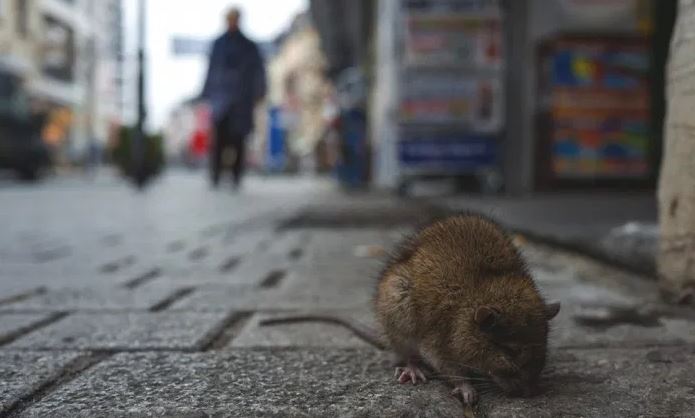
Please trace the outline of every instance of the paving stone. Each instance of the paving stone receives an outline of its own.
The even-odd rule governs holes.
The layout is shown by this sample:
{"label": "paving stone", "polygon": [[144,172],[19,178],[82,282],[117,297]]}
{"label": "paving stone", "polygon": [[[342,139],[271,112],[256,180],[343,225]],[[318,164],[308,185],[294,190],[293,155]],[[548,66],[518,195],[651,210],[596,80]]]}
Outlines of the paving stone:
{"label": "paving stone", "polygon": [[249,254],[243,258],[237,266],[228,276],[232,283],[242,283],[259,285],[267,278],[270,273],[280,271],[287,273],[291,262],[285,257],[278,254],[268,253],[255,253]]}
{"label": "paving stone", "polygon": [[270,243],[276,234],[273,228],[261,228],[248,231],[244,230],[239,231],[231,228],[225,235],[222,240],[221,249],[231,254],[238,255],[243,255],[251,253],[259,249],[262,243]]}
{"label": "paving stone", "polygon": [[391,249],[397,241],[393,231],[363,230],[345,229],[347,230],[321,230],[314,232],[307,250],[307,257],[314,262],[317,259],[334,259],[343,260],[351,258],[356,258],[354,254],[356,247],[371,245],[381,246],[386,250]]}
{"label": "paving stone", "polygon": [[376,266],[365,266],[361,269],[355,266],[337,264],[332,268],[324,268],[317,265],[296,267],[283,283],[277,295],[272,295],[274,305],[280,309],[353,309],[358,310],[371,308],[376,283],[377,271]]}
{"label": "paving stone", "polygon": [[[113,273],[105,274],[89,267],[74,267],[81,262],[72,260],[69,265],[64,266],[58,265],[36,265],[0,267],[0,294],[6,294],[16,288],[23,289],[41,287],[48,289],[59,289],[67,287],[98,286],[116,286],[128,281],[152,269],[152,266],[139,265]],[[15,282],[13,284],[5,282]]]}
{"label": "paving stone", "polygon": [[18,311],[26,310],[39,311],[85,310],[146,310],[156,305],[174,293],[179,287],[167,284],[163,285],[143,286],[136,289],[129,289],[117,287],[94,286],[90,287],[66,288],[51,290],[17,302],[3,305],[1,310]]}
{"label": "paving stone", "polygon": [[66,365],[78,357],[79,353],[35,352],[20,352],[0,351],[0,397],[0,416],[4,413],[13,403],[37,390],[41,385],[55,378]]}
{"label": "paving stone", "polygon": [[[662,317],[647,310],[640,314],[639,311],[648,305],[658,307],[658,292],[654,288],[652,292],[628,290],[623,289],[620,283],[604,275],[595,276],[606,280],[583,281],[575,275],[566,272],[558,277],[543,271],[536,271],[535,276],[541,290],[547,300],[558,300],[562,305],[559,315],[551,322],[551,344],[560,347],[621,347],[628,343],[633,346],[664,345],[695,343],[695,322],[686,318],[677,318]],[[582,318],[595,318],[606,319],[592,326],[582,322]],[[635,288],[648,285],[644,283],[634,283],[636,279],[632,279]],[[620,318],[609,319],[619,314]]]}
{"label": "paving stone", "polygon": [[318,322],[306,322],[290,324],[278,324],[270,326],[259,326],[260,320],[306,314],[324,314],[350,318],[368,326],[374,327],[371,313],[364,311],[334,311],[306,312],[260,313],[253,316],[237,337],[233,339],[231,347],[344,347],[369,347],[369,344],[341,325]]}
{"label": "paving stone", "polygon": [[280,233],[276,233],[270,237],[265,252],[272,254],[276,254],[281,256],[288,257],[295,249],[301,249],[302,255],[304,254],[311,244],[313,237],[313,232],[306,230],[294,230],[290,231],[283,231]]}
{"label": "paving stone", "polygon": [[68,316],[56,323],[36,331],[17,340],[8,346],[10,348],[75,350],[128,350],[163,349],[194,350],[200,348],[220,325],[226,315],[221,313],[126,313],[119,314],[105,313],[79,313]]}
{"label": "paving stone", "polygon": [[389,356],[371,349],[287,349],[250,350],[242,349],[216,353],[175,354],[163,353],[143,353],[119,354],[97,365],[44,398],[25,412],[24,416],[204,416],[274,416],[278,417],[295,416],[327,417],[332,416],[361,417],[460,417],[462,413],[460,403],[449,395],[447,388],[436,382],[418,386],[400,385],[395,382]]}
{"label": "paving stone", "polygon": [[42,314],[25,314],[10,313],[6,314],[0,314],[0,343],[17,334],[29,329],[36,324],[50,317],[50,315]]}
{"label": "paving stone", "polygon": [[551,300],[559,300],[567,304],[572,304],[615,305],[626,305],[637,303],[639,298],[607,287],[589,283],[583,283],[576,280],[564,281],[545,281],[542,275],[536,275],[536,282],[541,292],[546,299]]}
{"label": "paving stone", "polygon": [[[619,308],[631,310],[629,306],[622,307],[618,305],[593,306],[584,306],[573,304],[565,304],[558,315],[551,324],[551,343],[558,347],[620,347],[629,346],[633,347],[658,346],[680,344],[695,344],[695,320],[684,318],[669,318],[645,313],[644,317],[640,316],[635,317],[628,312],[627,317],[610,319],[613,315],[611,309]],[[601,322],[594,325],[584,325],[581,318],[606,318],[605,323]]]}
{"label": "paving stone", "polygon": [[555,354],[551,359],[553,370],[544,378],[544,394],[533,398],[523,399],[512,399],[497,395],[491,395],[481,403],[481,411],[488,417],[652,417],[692,417],[695,404],[695,381],[691,378],[695,372],[695,354],[692,347],[685,346],[677,348],[658,349],[563,350]]}
{"label": "paving stone", "polygon": [[278,308],[275,301],[280,298],[274,295],[279,292],[274,289],[264,289],[257,286],[246,285],[208,284],[197,287],[192,293],[177,301],[168,308],[167,311],[175,311],[179,310],[188,311],[221,311],[225,312],[234,311],[250,311],[262,309],[271,309]]}
{"label": "paving stone", "polygon": [[172,281],[183,285],[230,284],[260,285],[269,274],[276,271],[288,271],[291,262],[287,257],[276,254],[271,254],[264,252],[257,252],[242,256],[236,266],[228,271],[222,271],[220,267],[222,260],[212,264],[191,264],[175,266],[167,266],[164,270],[163,275]]}

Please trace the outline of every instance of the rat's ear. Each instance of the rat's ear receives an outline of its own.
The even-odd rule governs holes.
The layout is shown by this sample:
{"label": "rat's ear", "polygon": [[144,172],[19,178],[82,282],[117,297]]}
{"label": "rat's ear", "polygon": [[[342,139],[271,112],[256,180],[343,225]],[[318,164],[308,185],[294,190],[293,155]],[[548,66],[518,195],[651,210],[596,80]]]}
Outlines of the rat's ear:
{"label": "rat's ear", "polygon": [[489,331],[493,329],[498,322],[500,314],[496,308],[489,306],[482,306],[478,307],[474,315],[474,319],[482,331]]}
{"label": "rat's ear", "polygon": [[546,319],[549,320],[553,319],[559,312],[561,307],[561,306],[560,302],[554,302],[546,305],[545,309],[546,313]]}

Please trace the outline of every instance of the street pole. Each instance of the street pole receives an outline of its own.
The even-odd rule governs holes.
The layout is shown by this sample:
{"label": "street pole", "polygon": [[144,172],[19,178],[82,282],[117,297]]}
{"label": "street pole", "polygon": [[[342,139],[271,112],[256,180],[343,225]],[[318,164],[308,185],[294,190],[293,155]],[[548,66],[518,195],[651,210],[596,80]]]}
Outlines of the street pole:
{"label": "street pole", "polygon": [[138,42],[137,65],[137,95],[138,107],[136,127],[134,135],[132,147],[133,169],[133,174],[136,186],[141,190],[144,186],[147,179],[145,163],[146,142],[145,129],[146,116],[145,89],[145,50],[146,28],[146,9],[145,0],[138,0]]}

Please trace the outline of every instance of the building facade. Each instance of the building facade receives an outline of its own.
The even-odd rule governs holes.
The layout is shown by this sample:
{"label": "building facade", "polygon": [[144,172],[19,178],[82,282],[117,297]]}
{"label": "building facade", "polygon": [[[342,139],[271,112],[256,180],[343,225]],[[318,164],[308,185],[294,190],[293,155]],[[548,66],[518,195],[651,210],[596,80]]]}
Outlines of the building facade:
{"label": "building facade", "polygon": [[44,131],[44,140],[54,145],[61,163],[81,163],[91,147],[107,142],[111,125],[119,122],[120,115],[119,102],[121,98],[119,83],[122,29],[121,0],[1,0],[0,5],[0,65],[23,77],[28,92],[35,103],[49,114]]}

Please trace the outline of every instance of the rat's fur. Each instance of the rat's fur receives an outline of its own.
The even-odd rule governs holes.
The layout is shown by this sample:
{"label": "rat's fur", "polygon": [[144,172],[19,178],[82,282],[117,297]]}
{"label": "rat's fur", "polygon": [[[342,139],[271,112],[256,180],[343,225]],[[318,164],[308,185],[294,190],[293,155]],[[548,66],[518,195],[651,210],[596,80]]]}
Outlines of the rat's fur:
{"label": "rat's fur", "polygon": [[559,304],[546,305],[536,287],[523,259],[505,231],[493,221],[481,215],[469,213],[443,219],[430,224],[408,239],[387,265],[381,275],[375,300],[377,318],[394,351],[418,373],[411,374],[400,381],[411,379],[415,383],[420,373],[418,362],[423,362],[442,376],[453,377],[475,402],[475,391],[463,379],[473,373],[488,377],[509,393],[530,394],[535,386],[545,363],[549,320],[557,314]]}

